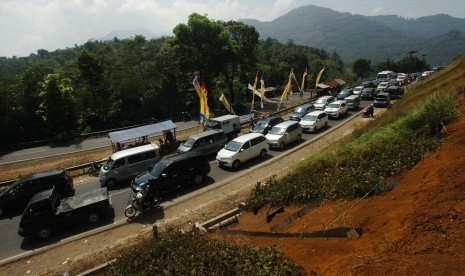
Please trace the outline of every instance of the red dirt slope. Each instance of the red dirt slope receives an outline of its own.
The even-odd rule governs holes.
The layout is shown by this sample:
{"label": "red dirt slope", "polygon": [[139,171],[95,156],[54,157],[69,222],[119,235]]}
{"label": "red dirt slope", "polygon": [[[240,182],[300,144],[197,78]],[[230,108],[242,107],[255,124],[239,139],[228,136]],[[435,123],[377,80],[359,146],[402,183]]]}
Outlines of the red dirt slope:
{"label": "red dirt slope", "polygon": [[[326,227],[331,228],[349,226],[359,229],[360,238],[353,240],[347,238],[325,237],[311,238],[279,237],[251,237],[235,235],[224,235],[225,239],[235,242],[263,246],[276,246],[289,258],[304,267],[307,273],[315,272],[322,275],[397,275],[464,275],[465,268],[465,118],[446,126],[448,136],[446,142],[438,151],[427,156],[410,171],[392,180],[399,183],[392,191],[363,200],[351,208],[358,201],[331,202],[309,212],[284,228],[280,233],[296,233],[320,231]],[[286,208],[285,212],[279,214],[268,224],[266,220],[266,210],[261,210],[257,215],[246,214],[239,216],[239,223],[228,228],[249,231],[270,231],[270,228],[286,219],[301,207]],[[332,226],[329,224],[348,210],[347,214]],[[464,107],[464,100],[462,96],[460,105]]]}

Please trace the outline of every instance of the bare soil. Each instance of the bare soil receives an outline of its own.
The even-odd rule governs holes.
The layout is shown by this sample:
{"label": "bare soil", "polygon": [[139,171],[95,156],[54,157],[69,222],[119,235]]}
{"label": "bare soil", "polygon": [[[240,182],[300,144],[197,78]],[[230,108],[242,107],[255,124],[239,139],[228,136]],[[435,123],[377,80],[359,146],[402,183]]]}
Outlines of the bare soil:
{"label": "bare soil", "polygon": [[[361,235],[357,240],[344,237],[317,237],[311,238],[293,237],[255,237],[239,235],[211,235],[212,238],[226,239],[232,242],[257,246],[275,246],[296,263],[302,266],[308,274],[314,272],[324,275],[350,275],[354,274],[369,275],[398,274],[421,275],[460,275],[465,267],[465,229],[464,224],[465,202],[465,118],[446,126],[447,140],[438,151],[429,155],[410,171],[390,180],[398,183],[392,191],[362,200],[329,202],[310,211],[281,229],[278,233],[308,233],[341,227],[352,227]],[[162,219],[156,215],[60,246],[0,267],[0,275],[60,275],[64,273],[75,275],[104,262],[115,258],[130,245],[151,237],[151,225],[156,221],[162,231],[178,228],[190,230],[195,222],[201,222],[236,206],[247,197],[255,183],[273,175],[283,175],[312,154],[330,145],[361,124],[363,120],[357,118],[345,126],[327,135],[322,139],[303,148],[275,162],[265,165],[258,170],[248,171],[246,175],[212,191],[208,192],[166,209]],[[229,230],[261,231],[270,232],[270,228],[284,221],[304,206],[293,206],[275,216],[270,223],[266,222],[266,210],[260,210],[257,215],[247,213],[239,216],[239,223],[230,226]],[[462,97],[461,107],[465,102]]]}

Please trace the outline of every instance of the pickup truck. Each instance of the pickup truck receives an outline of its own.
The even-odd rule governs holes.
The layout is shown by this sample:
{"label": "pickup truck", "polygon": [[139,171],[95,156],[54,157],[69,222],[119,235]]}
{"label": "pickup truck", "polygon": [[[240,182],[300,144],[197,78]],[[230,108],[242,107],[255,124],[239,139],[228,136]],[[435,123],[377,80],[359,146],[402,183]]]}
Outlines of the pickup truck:
{"label": "pickup truck", "polygon": [[41,239],[47,239],[55,230],[77,224],[88,223],[96,223],[100,218],[106,214],[111,205],[106,187],[90,191],[71,197],[64,197],[55,189],[51,189],[35,194],[27,206],[21,218],[19,227],[18,234],[23,237],[35,236]]}

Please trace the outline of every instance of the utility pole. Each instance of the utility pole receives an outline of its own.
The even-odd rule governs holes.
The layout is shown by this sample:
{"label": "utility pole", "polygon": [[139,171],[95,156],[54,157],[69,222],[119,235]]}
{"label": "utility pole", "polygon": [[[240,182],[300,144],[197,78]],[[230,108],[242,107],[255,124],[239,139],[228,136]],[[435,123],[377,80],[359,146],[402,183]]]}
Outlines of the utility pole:
{"label": "utility pole", "polygon": [[413,54],[419,52],[415,50],[413,50],[406,53],[409,54],[409,59],[408,74],[408,78],[410,78],[411,70],[411,66],[412,58],[413,58],[412,56]]}

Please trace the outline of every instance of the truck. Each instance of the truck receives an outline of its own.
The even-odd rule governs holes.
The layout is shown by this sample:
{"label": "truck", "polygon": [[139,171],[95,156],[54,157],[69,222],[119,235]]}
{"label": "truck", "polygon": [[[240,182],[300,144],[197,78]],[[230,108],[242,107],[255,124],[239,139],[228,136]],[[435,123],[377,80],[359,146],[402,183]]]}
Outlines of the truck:
{"label": "truck", "polygon": [[73,225],[87,223],[95,224],[104,216],[108,214],[111,204],[107,188],[105,187],[85,192],[71,197],[64,197],[58,190],[54,188],[40,192],[33,196],[22,215],[19,226],[18,234],[23,237],[29,237],[34,236],[40,239],[45,239],[51,236],[53,232],[59,229],[68,227]]}
{"label": "truck", "polygon": [[230,114],[218,117],[209,119],[207,122],[205,130],[216,129],[223,129],[226,136],[229,140],[233,139],[235,137],[240,133],[241,129],[240,117],[236,115],[233,115]]}

